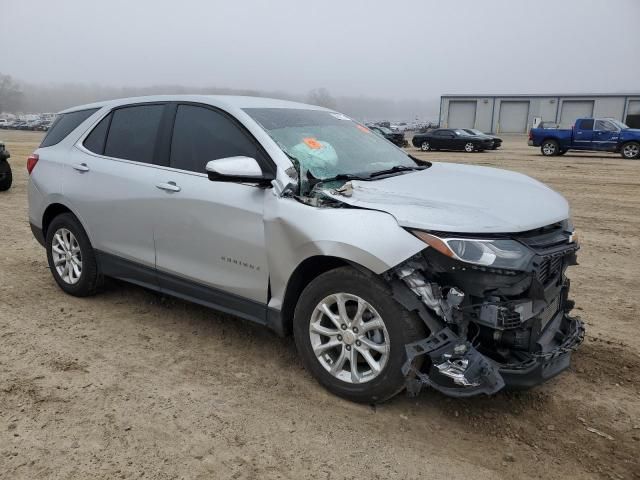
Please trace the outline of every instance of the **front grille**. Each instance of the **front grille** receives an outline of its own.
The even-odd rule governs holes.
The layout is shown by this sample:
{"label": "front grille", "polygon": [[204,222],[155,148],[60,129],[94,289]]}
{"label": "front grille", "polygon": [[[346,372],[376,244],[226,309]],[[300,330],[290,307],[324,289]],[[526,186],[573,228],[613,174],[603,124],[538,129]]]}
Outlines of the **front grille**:
{"label": "front grille", "polygon": [[562,269],[563,265],[563,255],[557,255],[553,256],[547,256],[542,259],[537,269],[536,275],[541,284],[545,285],[551,280],[555,279]]}
{"label": "front grille", "polygon": [[541,321],[541,328],[543,328],[551,321],[558,311],[560,306],[560,296],[557,296],[538,316]]}

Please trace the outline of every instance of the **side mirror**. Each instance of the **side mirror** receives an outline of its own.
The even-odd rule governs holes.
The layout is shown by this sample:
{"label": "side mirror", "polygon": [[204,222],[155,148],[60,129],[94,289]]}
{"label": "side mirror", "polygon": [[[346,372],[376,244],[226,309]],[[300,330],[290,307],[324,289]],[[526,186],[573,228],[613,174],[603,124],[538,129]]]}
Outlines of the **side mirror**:
{"label": "side mirror", "polygon": [[273,178],[271,174],[264,174],[258,163],[254,158],[242,156],[223,158],[210,161],[205,165],[209,180],[213,181],[256,184],[263,186],[268,186]]}

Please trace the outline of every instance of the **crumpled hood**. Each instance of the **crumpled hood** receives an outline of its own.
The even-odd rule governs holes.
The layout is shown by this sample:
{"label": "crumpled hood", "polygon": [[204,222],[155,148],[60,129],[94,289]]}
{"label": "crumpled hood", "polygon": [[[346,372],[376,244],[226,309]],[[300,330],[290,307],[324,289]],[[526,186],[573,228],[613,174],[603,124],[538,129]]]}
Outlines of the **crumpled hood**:
{"label": "crumpled hood", "polygon": [[328,196],[352,206],[382,211],[392,214],[401,226],[427,230],[467,233],[512,233],[530,230],[548,225],[569,218],[569,207],[567,201],[559,194],[540,182],[522,174],[494,168],[445,163],[434,163],[429,169],[372,181],[352,181],[352,193],[349,197],[332,190],[325,192]]}

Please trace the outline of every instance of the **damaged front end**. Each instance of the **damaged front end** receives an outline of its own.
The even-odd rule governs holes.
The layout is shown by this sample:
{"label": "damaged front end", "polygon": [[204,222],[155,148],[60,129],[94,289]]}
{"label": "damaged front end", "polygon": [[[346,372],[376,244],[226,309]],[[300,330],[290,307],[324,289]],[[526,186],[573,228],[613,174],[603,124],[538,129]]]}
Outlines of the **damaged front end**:
{"label": "damaged front end", "polygon": [[[567,222],[561,222],[541,229],[511,236],[488,249],[517,264],[517,269],[509,268],[489,256],[492,262],[486,261],[487,253],[478,254],[476,262],[463,261],[455,252],[465,255],[464,250],[457,248],[463,240],[451,240],[447,245],[440,237],[422,232],[421,238],[429,237],[430,247],[385,274],[397,300],[407,308],[418,313],[430,331],[430,336],[406,346],[407,360],[403,368],[409,394],[416,395],[425,384],[448,395],[460,397],[495,393],[503,388],[528,388],[541,383],[568,368],[572,352],[584,339],[584,326],[580,320],[569,315],[574,303],[568,297],[570,281],[565,275],[566,267],[576,264],[576,252],[579,247]],[[517,242],[520,256],[507,249],[508,242]],[[490,240],[471,239],[471,245]]]}

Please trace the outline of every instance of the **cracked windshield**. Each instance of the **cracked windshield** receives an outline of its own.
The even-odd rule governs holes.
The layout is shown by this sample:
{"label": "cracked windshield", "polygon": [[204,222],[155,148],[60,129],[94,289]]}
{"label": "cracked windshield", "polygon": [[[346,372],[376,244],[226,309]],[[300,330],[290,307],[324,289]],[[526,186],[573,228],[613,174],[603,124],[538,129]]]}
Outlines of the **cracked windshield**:
{"label": "cracked windshield", "polygon": [[316,179],[328,179],[343,175],[367,178],[373,173],[393,169],[410,169],[417,168],[416,163],[401,150],[363,126],[355,122],[343,114],[319,110],[276,108],[253,108],[244,111],[258,122],[287,155],[296,160],[300,169],[310,172]]}

